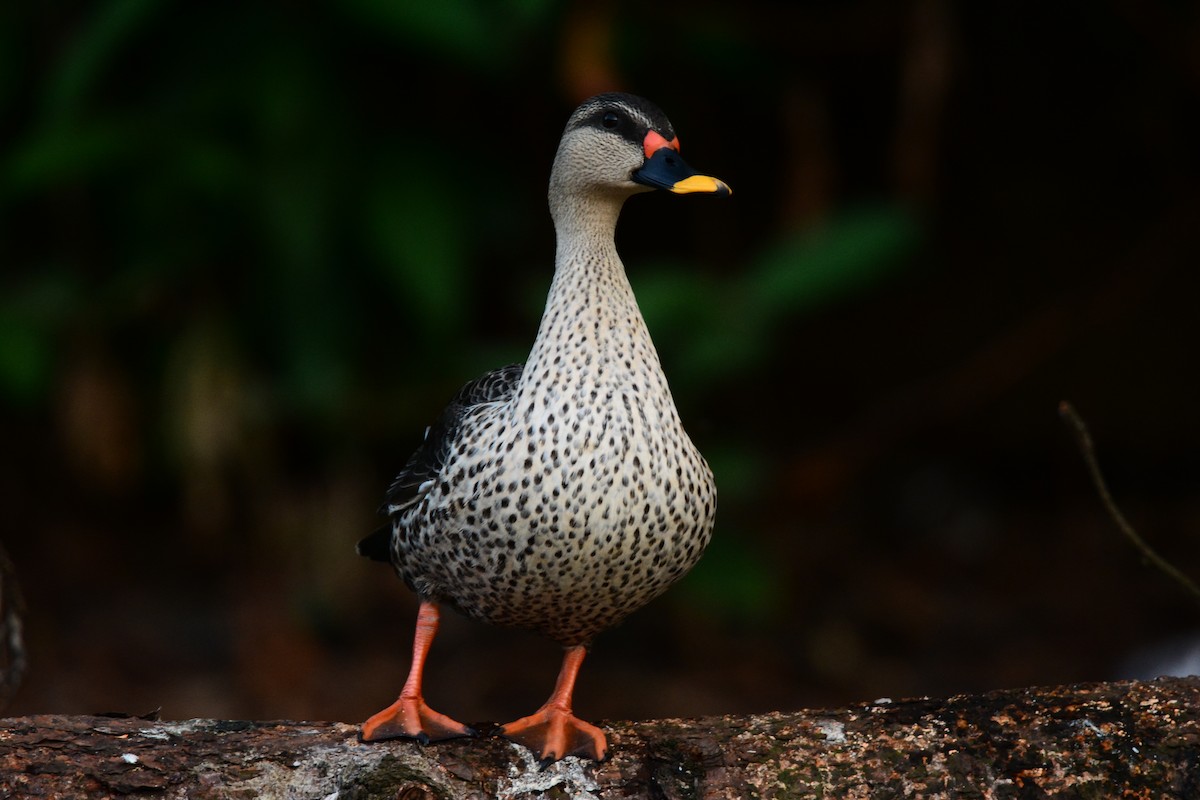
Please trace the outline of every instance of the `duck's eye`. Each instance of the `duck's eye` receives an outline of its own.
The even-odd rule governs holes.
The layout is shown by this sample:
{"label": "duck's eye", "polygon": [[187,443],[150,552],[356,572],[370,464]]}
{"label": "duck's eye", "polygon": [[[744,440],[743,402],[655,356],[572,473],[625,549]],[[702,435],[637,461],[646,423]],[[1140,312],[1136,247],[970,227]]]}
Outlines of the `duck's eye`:
{"label": "duck's eye", "polygon": [[620,118],[617,113],[610,111],[604,114],[602,118],[602,124],[605,129],[614,129],[620,124]]}

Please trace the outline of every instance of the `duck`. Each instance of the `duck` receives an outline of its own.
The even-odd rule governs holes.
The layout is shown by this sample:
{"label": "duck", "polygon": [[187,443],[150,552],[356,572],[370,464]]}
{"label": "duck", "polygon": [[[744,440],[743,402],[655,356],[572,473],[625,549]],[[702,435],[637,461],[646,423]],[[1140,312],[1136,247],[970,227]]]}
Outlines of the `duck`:
{"label": "duck", "polygon": [[696,564],[713,534],[717,491],[711,469],[684,429],[661,364],[614,242],[617,220],[627,199],[642,192],[730,196],[728,184],[692,169],[681,157],[678,135],[664,113],[652,102],[628,93],[604,93],[586,100],[569,116],[553,161],[547,197],[556,235],[554,272],[540,325],[526,362],[496,369],[466,384],[455,394],[387,490],[381,511],[389,522],[357,545],[358,554],[389,564],[419,599],[409,674],[397,700],[361,725],[362,742],[408,737],[426,743],[479,734],[476,729],[429,708],[423,696],[424,667],[444,605],[489,624],[533,630],[564,648],[554,691],[537,711],[491,731],[530,749],[544,765],[571,755],[602,762],[610,753],[604,730],[575,716],[572,709],[575,681],[593,639],[668,589]]}

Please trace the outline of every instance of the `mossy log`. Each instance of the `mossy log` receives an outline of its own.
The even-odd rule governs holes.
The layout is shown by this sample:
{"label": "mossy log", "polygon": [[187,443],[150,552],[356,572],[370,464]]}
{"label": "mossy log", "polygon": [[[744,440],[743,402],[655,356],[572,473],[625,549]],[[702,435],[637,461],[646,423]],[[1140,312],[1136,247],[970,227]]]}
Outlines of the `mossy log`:
{"label": "mossy log", "polygon": [[923,798],[1200,798],[1200,678],[1186,678],[1002,691],[937,700],[880,701],[835,710],[606,724],[614,755],[603,765],[569,758],[541,770],[529,751],[499,739],[458,740],[424,747],[412,742],[359,743],[355,725],[321,722],[160,721],[76,716],[31,716],[0,721],[0,798],[275,798],[324,800],[498,798],[654,798]]}

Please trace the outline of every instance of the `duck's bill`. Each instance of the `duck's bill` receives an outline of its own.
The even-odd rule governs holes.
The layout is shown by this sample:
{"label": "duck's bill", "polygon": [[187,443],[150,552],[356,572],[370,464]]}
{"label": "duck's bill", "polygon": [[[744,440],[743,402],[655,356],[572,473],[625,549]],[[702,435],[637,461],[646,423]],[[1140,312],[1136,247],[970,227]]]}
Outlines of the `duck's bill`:
{"label": "duck's bill", "polygon": [[678,194],[695,193],[708,193],[720,196],[727,196],[732,194],[730,187],[719,179],[698,173],[684,162],[678,152],[670,147],[660,147],[633,175],[633,181],[655,188],[664,189]]}

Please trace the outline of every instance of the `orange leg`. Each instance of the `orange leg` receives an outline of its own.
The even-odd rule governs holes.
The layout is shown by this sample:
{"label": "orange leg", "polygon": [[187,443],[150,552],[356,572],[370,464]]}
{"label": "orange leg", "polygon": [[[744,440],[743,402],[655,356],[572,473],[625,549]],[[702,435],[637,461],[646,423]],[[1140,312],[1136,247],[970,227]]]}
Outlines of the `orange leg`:
{"label": "orange leg", "polygon": [[571,705],[574,686],[581,665],[586,654],[586,648],[581,645],[567,648],[554,691],[545,704],[533,714],[501,727],[500,734],[506,738],[523,745],[539,756],[544,765],[569,755],[574,755],[601,761],[609,755],[606,738],[601,729],[582,720],[573,715]]}
{"label": "orange leg", "polygon": [[438,628],[439,610],[435,602],[422,601],[419,607],[410,673],[399,697],[395,703],[374,715],[362,725],[360,736],[361,741],[375,741],[393,738],[414,738],[424,744],[433,741],[474,735],[474,731],[467,726],[430,709],[422,697],[422,681],[425,659]]}

